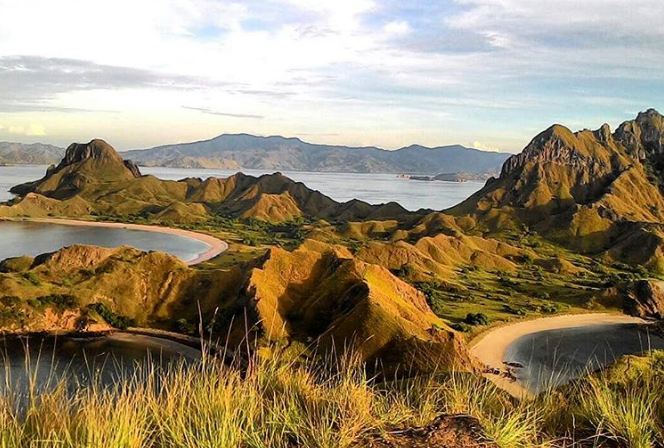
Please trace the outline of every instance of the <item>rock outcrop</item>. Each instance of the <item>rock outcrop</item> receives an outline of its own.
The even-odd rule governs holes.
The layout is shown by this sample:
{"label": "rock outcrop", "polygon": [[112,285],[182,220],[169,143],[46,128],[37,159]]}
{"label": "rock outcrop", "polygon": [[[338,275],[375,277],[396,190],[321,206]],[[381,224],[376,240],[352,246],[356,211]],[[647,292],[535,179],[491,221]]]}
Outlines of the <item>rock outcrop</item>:
{"label": "rock outcrop", "polygon": [[626,313],[637,317],[659,319],[664,319],[664,282],[652,280],[638,280],[619,288],[622,300],[623,308]]}
{"label": "rock outcrop", "polygon": [[132,180],[141,176],[138,167],[129,161],[124,161],[112,147],[102,140],[97,139],[85,144],[73,144],[68,147],[62,160],[57,166],[51,166],[47,171],[45,177],[37,181],[12,187],[11,192],[20,195],[35,193],[58,199],[64,199],[69,198],[97,184],[108,182],[119,182]]}

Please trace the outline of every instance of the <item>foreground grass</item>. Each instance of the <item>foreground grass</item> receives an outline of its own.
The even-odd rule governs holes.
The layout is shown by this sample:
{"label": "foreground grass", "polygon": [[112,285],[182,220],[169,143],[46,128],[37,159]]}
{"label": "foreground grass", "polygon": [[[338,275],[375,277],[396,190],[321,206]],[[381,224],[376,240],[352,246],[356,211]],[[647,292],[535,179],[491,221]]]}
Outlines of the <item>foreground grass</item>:
{"label": "foreground grass", "polygon": [[288,361],[282,356],[254,356],[248,368],[240,369],[209,360],[187,366],[177,366],[164,371],[141,368],[132,377],[120,379],[111,387],[95,384],[69,391],[62,381],[43,393],[33,385],[23,397],[12,387],[6,387],[0,399],[0,447],[230,447],[362,447],[369,436],[381,435],[388,438],[391,430],[425,425],[441,414],[469,414],[477,418],[489,436],[502,447],[605,446],[649,447],[660,446],[664,436],[664,392],[661,387],[664,369],[664,355],[660,353],[639,360],[639,369],[597,376],[559,392],[545,393],[533,401],[517,402],[478,376],[470,374],[433,375],[406,381],[378,382],[367,376],[362,366],[350,359],[328,364],[310,364],[303,360]]}

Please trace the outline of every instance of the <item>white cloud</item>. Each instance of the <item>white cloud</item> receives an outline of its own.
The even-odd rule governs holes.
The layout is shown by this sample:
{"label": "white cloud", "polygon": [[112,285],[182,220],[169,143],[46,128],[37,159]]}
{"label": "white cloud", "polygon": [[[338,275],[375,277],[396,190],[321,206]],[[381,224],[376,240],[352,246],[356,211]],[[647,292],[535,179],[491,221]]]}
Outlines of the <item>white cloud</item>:
{"label": "white cloud", "polygon": [[[39,136],[46,136],[46,129],[42,124],[38,123],[30,123],[26,125],[10,125],[7,129],[8,133],[11,134],[25,136],[32,136],[30,137]],[[4,127],[0,125],[0,130],[4,129]]]}
{"label": "white cloud", "polygon": [[[160,139],[160,143],[228,130],[286,134],[300,131],[339,136],[337,142],[344,143],[347,135],[361,136],[368,143],[394,147],[403,143],[384,129],[400,129],[400,134],[432,145],[476,140],[497,142],[503,148],[521,147],[531,136],[522,134],[568,117],[577,97],[613,95],[624,98],[633,93],[626,86],[589,93],[577,85],[593,76],[658,82],[664,65],[663,27],[659,23],[664,14],[662,0],[562,0],[545,2],[533,0],[452,0],[459,4],[437,8],[436,2],[423,2],[418,18],[418,9],[409,5],[407,15],[392,3],[367,0],[114,0],[0,0],[0,56],[59,58],[70,62],[50,71],[47,64],[22,67],[30,72],[10,76],[22,89],[9,82],[0,58],[0,114],[23,113],[15,123],[29,133],[29,123],[42,123],[52,137],[78,139],[81,133],[106,131],[122,139]],[[640,90],[656,100],[663,96],[641,85]],[[208,113],[195,113],[180,106],[192,104]],[[498,136],[508,122],[516,131]],[[634,108],[662,105],[644,104],[637,97]]]}
{"label": "white cloud", "polygon": [[31,123],[28,127],[25,133],[26,136],[44,136],[46,135],[46,131],[45,127],[41,124],[37,123]]}
{"label": "white cloud", "polygon": [[465,8],[462,13],[450,16],[446,20],[447,24],[460,29],[474,30],[485,34],[490,39],[496,32],[505,35],[518,36],[522,39],[544,37],[551,39],[574,39],[587,38],[596,44],[606,45],[608,40],[631,40],[630,45],[654,36],[659,37],[664,36],[664,30],[661,26],[661,19],[664,15],[664,2],[657,0],[562,0],[550,1],[528,0],[455,0]]}
{"label": "white cloud", "polygon": [[501,152],[501,150],[499,147],[492,145],[486,144],[482,142],[478,141],[474,141],[467,146],[469,146],[473,148],[482,150],[484,151]]}
{"label": "white cloud", "polygon": [[393,21],[386,23],[383,29],[386,33],[390,34],[399,35],[403,35],[407,34],[412,30],[408,22],[403,20],[398,21]]}

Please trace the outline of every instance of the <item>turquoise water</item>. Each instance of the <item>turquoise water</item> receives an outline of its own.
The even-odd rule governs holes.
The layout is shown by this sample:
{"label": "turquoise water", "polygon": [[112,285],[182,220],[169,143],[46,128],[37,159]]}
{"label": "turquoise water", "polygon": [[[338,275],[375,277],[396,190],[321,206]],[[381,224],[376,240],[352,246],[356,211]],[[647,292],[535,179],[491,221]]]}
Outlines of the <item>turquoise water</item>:
{"label": "turquoise water", "polygon": [[146,251],[159,251],[169,253],[185,261],[191,261],[210,248],[204,243],[194,239],[177,235],[119,228],[112,228],[77,226],[43,223],[19,222],[0,222],[0,261],[7,258],[27,255],[32,256],[56,251],[62,248],[76,244],[92,245],[111,248],[125,245]]}

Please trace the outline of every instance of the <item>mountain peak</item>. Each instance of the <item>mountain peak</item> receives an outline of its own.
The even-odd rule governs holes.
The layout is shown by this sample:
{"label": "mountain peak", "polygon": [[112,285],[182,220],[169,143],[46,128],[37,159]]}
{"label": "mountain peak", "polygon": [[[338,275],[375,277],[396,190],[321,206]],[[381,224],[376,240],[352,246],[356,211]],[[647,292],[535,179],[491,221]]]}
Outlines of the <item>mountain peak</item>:
{"label": "mountain peak", "polygon": [[67,149],[65,155],[60,165],[69,165],[81,162],[87,159],[103,160],[101,159],[121,161],[122,160],[118,153],[108,143],[101,139],[92,139],[88,144],[72,143]]}
{"label": "mountain peak", "polygon": [[568,128],[559,124],[554,124],[533,138],[531,141],[521,153],[511,156],[503,165],[501,173],[501,177],[505,177],[519,170],[527,164],[535,162],[548,162],[557,161],[563,163],[572,162],[578,158],[572,155],[578,137]]}
{"label": "mountain peak", "polygon": [[644,112],[640,112],[635,119],[622,123],[616,131],[615,138],[623,144],[630,154],[641,160],[649,159],[657,165],[661,164],[661,159],[664,155],[664,118],[657,110],[650,108]]}
{"label": "mountain peak", "polygon": [[643,112],[640,112],[637,117],[637,120],[641,119],[644,117],[657,117],[662,118],[662,116],[657,110],[653,108],[650,108]]}
{"label": "mountain peak", "polygon": [[55,171],[58,171],[68,166],[82,163],[88,160],[92,160],[104,163],[108,163],[118,165],[123,165],[126,169],[130,171],[133,177],[141,177],[140,171],[136,165],[130,161],[123,159],[112,146],[102,139],[92,139],[88,144],[73,143],[66,150],[64,158],[56,168]]}
{"label": "mountain peak", "polygon": [[16,194],[23,195],[34,192],[46,195],[59,195],[63,197],[74,194],[82,189],[85,184],[100,182],[108,182],[128,180],[140,177],[141,173],[136,165],[130,161],[125,161],[110,144],[100,139],[95,139],[85,144],[73,143],[68,147],[62,160],[57,166],[52,166],[48,169],[44,178],[38,181],[20,185],[13,187],[11,191]]}

